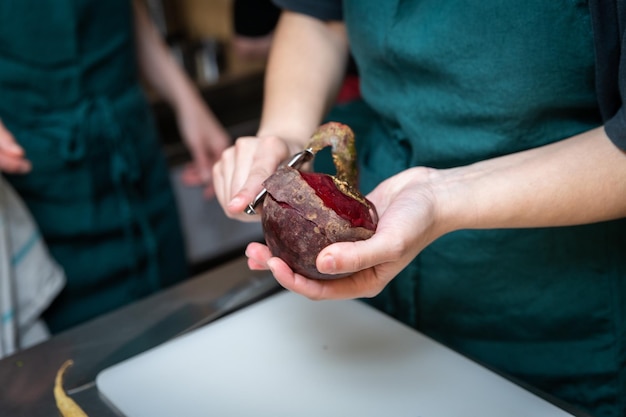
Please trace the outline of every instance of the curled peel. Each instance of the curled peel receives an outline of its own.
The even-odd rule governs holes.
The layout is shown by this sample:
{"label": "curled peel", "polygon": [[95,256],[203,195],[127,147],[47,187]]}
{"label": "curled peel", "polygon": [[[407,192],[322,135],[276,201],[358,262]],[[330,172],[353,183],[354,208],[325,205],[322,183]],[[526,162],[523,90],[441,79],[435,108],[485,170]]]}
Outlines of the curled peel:
{"label": "curled peel", "polygon": [[63,387],[63,377],[66,370],[69,366],[73,365],[73,360],[67,360],[62,365],[58,371],[55,379],[54,392],[55,401],[60,412],[63,417],[88,417],[86,413],[78,406],[74,400],[67,395]]}

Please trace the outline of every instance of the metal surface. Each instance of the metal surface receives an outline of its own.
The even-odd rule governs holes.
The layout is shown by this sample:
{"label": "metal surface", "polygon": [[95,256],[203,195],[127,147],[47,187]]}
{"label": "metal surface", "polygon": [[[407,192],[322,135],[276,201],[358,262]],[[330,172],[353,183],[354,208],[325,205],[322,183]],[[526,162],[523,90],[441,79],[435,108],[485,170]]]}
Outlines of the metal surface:
{"label": "metal surface", "polygon": [[[287,164],[287,166],[297,168],[303,164],[309,161],[313,158],[314,154],[312,148],[308,148],[296,154],[295,154]],[[249,215],[253,215],[257,214],[255,210],[256,206],[264,199],[268,191],[264,188],[247,207],[244,212]]]}
{"label": "metal surface", "polygon": [[355,300],[312,301],[293,293],[284,291],[208,326],[106,370],[98,376],[97,384],[102,394],[129,417],[214,416],[227,417],[256,416],[260,417],[379,416],[409,417],[424,416],[455,417],[460,416],[505,417],[572,417],[577,414],[564,412],[461,355],[365,304]]}
{"label": "metal surface", "polygon": [[[106,367],[196,328],[225,315],[280,289],[270,274],[250,271],[247,267],[246,259],[242,257],[221,267],[150,297],[58,335],[46,342],[0,360],[0,417],[46,417],[59,415],[53,397],[54,376],[61,365],[66,359],[74,359],[74,364],[66,373],[64,385],[69,394],[90,417],[123,417],[102,397],[92,381],[93,376]],[[535,392],[579,417],[590,417],[557,400]],[[182,385],[186,381],[176,381]],[[532,387],[524,387],[532,391]]]}
{"label": "metal surface", "polygon": [[66,373],[64,384],[65,389],[90,417],[120,416],[100,396],[92,381],[95,375],[104,368],[164,342],[183,333],[220,317],[280,289],[272,277],[266,273],[256,273],[248,270],[244,257],[181,284],[55,336],[48,341],[0,360],[0,380],[2,384],[0,391],[0,417],[45,417],[58,415],[53,395],[54,376],[63,362],[68,359],[74,359],[74,364]]}
{"label": "metal surface", "polygon": [[204,195],[204,186],[193,187],[183,184],[182,175],[185,166],[178,166],[171,169],[171,180],[178,204],[185,240],[185,245],[189,262],[194,265],[210,262],[221,261],[233,254],[232,258],[240,256],[244,251],[247,244],[253,241],[263,241],[263,232],[260,222],[243,222],[231,219],[227,217],[216,198],[207,199]]}

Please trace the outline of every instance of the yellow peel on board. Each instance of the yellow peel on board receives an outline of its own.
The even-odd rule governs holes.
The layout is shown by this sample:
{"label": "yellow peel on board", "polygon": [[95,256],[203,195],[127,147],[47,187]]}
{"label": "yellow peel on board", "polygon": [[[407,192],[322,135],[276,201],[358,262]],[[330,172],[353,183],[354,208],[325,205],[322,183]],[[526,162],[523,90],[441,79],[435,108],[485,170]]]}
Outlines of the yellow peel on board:
{"label": "yellow peel on board", "polygon": [[63,417],[88,417],[86,413],[77,405],[75,401],[66,394],[63,385],[63,376],[67,368],[73,364],[73,360],[66,360],[58,371],[55,380],[54,395],[58,409]]}

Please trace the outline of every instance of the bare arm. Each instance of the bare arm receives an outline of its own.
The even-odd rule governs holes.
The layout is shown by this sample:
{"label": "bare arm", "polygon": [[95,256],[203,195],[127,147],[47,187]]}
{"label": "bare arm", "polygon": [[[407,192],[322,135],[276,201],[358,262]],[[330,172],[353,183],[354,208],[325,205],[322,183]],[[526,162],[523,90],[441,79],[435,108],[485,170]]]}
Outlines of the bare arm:
{"label": "bare arm", "polygon": [[170,53],[150,17],[146,6],[142,0],[134,0],[135,25],[138,59],[140,70],[145,79],[154,90],[165,100],[172,105],[177,112],[183,111],[185,106],[193,104],[192,101],[201,99],[195,87]]}
{"label": "bare arm", "polygon": [[265,87],[267,92],[265,96],[262,121],[258,136],[276,135],[287,138],[299,138],[301,147],[318,126],[322,118],[333,102],[343,80],[348,54],[348,42],[344,24],[340,22],[324,22],[311,17],[286,11],[282,15],[276,30],[275,41],[268,64]]}
{"label": "bare arm", "polygon": [[243,215],[242,211],[262,188],[262,182],[272,173],[281,162],[304,147],[309,137],[319,124],[336,95],[343,79],[348,53],[348,41],[343,24],[338,22],[323,22],[313,18],[290,12],[284,12],[277,27],[267,69],[264,104],[261,125],[256,137],[239,138],[234,146],[226,150],[214,170],[217,196],[227,215],[241,220],[250,221],[258,218]]}
{"label": "bare arm", "polygon": [[230,143],[230,139],[223,127],[205,103],[194,84],[181,68],[172,56],[150,18],[147,8],[142,0],[134,0],[133,4],[135,15],[136,37],[139,66],[143,76],[153,89],[174,108],[179,126],[183,137],[193,156],[196,168],[204,181],[209,182],[213,164]]}
{"label": "bare arm", "polygon": [[469,228],[535,227],[583,224],[618,218],[626,216],[626,155],[609,140],[603,128],[598,128],[571,138],[538,148],[478,163],[465,167],[443,171],[436,175],[435,188],[439,202],[441,222],[449,224],[448,229]]}

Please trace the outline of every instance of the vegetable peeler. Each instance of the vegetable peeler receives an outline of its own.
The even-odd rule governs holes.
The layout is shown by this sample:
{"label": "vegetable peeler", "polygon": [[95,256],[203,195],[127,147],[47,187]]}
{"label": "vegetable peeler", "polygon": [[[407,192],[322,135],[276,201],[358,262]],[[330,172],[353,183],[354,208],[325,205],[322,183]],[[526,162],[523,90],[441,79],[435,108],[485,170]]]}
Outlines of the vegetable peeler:
{"label": "vegetable peeler", "polygon": [[[314,153],[312,148],[308,148],[300,152],[299,152],[292,157],[287,164],[287,166],[295,168],[299,168],[303,164],[309,161],[314,157]],[[268,191],[264,188],[245,209],[244,212],[249,215],[253,215],[257,214],[255,210],[258,204],[262,202]]]}

